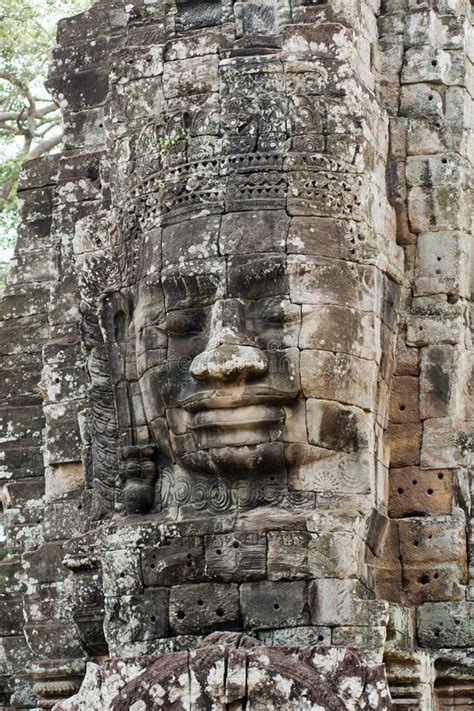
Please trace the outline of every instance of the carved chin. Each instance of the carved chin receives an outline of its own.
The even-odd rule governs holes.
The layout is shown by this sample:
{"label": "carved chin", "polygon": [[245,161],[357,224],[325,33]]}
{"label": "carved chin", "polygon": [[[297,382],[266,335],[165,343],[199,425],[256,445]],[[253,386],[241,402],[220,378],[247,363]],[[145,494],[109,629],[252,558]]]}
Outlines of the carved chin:
{"label": "carved chin", "polygon": [[217,475],[235,475],[252,473],[257,474],[262,474],[266,472],[280,470],[284,465],[283,446],[277,442],[267,442],[250,446],[230,446],[208,449],[182,455],[180,459],[181,464],[189,470]]}

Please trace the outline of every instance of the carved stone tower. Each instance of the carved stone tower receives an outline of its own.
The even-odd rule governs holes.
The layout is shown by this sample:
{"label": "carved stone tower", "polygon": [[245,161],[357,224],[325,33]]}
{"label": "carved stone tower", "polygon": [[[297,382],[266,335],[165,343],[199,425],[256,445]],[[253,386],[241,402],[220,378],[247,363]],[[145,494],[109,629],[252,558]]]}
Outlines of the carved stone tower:
{"label": "carved stone tower", "polygon": [[397,709],[425,711],[474,708],[474,577],[471,528],[473,365],[470,321],[472,232],[471,225],[473,42],[470,2],[460,0],[99,0],[88,12],[60,23],[48,84],[65,115],[64,153],[26,164],[20,186],[22,225],[0,316],[2,463],[8,554],[0,566],[5,582],[0,599],[0,710],[56,707],[56,711],[146,711],[154,709]]}

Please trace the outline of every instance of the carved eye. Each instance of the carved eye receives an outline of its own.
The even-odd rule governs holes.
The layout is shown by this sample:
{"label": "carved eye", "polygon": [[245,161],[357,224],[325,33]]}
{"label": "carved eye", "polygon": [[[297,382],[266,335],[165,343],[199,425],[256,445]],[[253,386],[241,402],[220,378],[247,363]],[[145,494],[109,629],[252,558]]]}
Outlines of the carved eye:
{"label": "carved eye", "polygon": [[200,333],[205,326],[206,316],[205,312],[200,309],[188,309],[190,310],[174,311],[167,314],[166,323],[166,329],[170,335],[181,336],[187,336],[196,333]]}
{"label": "carved eye", "polygon": [[123,311],[118,311],[114,317],[114,339],[116,343],[122,343],[125,341],[126,321],[126,317]]}
{"label": "carved eye", "polygon": [[147,326],[145,327],[141,327],[139,331],[139,339],[140,341],[139,350],[153,350],[161,348],[166,348],[167,344],[167,336],[163,328],[155,326]]}

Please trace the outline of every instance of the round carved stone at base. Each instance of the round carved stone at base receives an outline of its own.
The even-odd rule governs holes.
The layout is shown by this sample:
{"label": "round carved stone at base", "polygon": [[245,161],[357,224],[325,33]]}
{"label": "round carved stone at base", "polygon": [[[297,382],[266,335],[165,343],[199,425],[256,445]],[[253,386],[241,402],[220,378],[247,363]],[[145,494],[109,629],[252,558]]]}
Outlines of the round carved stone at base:
{"label": "round carved stone at base", "polygon": [[161,709],[173,709],[180,711],[187,709],[279,709],[297,711],[313,709],[319,711],[343,711],[347,709],[368,708],[386,711],[392,708],[384,667],[365,664],[360,653],[348,648],[300,647],[268,647],[246,635],[222,632],[209,635],[197,649],[169,653],[156,658],[117,659],[106,662],[102,667],[90,665],[82,688],[78,695],[55,707],[55,711],[150,711]]}

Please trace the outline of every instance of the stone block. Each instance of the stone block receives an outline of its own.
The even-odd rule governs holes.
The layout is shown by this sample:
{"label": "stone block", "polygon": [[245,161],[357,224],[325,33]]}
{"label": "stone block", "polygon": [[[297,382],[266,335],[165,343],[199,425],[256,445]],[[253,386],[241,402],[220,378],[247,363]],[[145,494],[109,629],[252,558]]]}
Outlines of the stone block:
{"label": "stone block", "polygon": [[18,210],[24,222],[32,223],[38,221],[45,220],[51,216],[52,210],[53,188],[49,187],[43,187],[21,191],[18,201]]}
{"label": "stone block", "polygon": [[388,430],[387,439],[390,449],[390,463],[391,467],[398,468],[418,465],[420,461],[420,453],[422,441],[422,425],[414,423],[396,424],[390,424]]}
{"label": "stone block", "polygon": [[428,603],[420,606],[417,611],[417,632],[421,646],[437,649],[444,648],[462,648],[474,646],[474,602],[444,602]]}
{"label": "stone block", "polygon": [[468,297],[469,291],[469,246],[468,237],[465,233],[449,231],[450,232],[430,232],[420,235],[417,244],[417,253],[414,292],[416,296],[438,294],[454,294]]}
{"label": "stone block", "polygon": [[358,408],[342,405],[333,401],[308,399],[306,404],[307,414],[308,443],[337,452],[356,452],[367,451],[372,448],[374,439],[372,418],[369,414]]}
{"label": "stone block", "polygon": [[234,5],[234,10],[236,22],[236,37],[249,36],[263,36],[276,34],[278,30],[278,21],[275,8],[271,4],[262,3],[236,2]]}
{"label": "stone block", "polygon": [[54,185],[57,181],[59,160],[57,155],[50,155],[26,161],[22,166],[18,186],[19,191]]}
{"label": "stone block", "polygon": [[302,389],[305,397],[326,400],[333,400],[343,404],[352,405],[371,412],[375,407],[375,394],[377,375],[377,368],[376,363],[342,353],[334,353],[322,350],[304,350],[301,354],[301,377]]}
{"label": "stone block", "polygon": [[443,100],[443,94],[439,89],[423,83],[401,86],[400,99],[400,111],[401,115],[410,119],[419,119],[426,123],[429,119],[434,123],[437,121],[443,121],[444,117]]}
{"label": "stone block", "polygon": [[180,223],[166,227],[163,231],[162,242],[162,257],[164,266],[185,261],[190,261],[198,258],[209,259],[218,255],[218,250],[216,237],[219,233],[221,220],[221,216],[209,216],[188,220],[185,224]]}
{"label": "stone block", "polygon": [[451,85],[464,83],[464,71],[461,63],[465,53],[462,53],[458,57],[456,52],[439,49],[423,47],[414,47],[406,50],[404,58],[404,64],[402,72],[402,80],[403,84],[412,84],[420,82],[430,82],[437,84]]}
{"label": "stone block", "polygon": [[171,62],[165,63],[163,75],[163,87],[165,98],[170,99],[182,96],[188,96],[207,94],[211,94],[219,90],[218,63],[218,57],[212,56],[199,57]]}
{"label": "stone block", "polygon": [[393,518],[400,518],[418,515],[437,516],[451,513],[453,501],[453,471],[448,469],[442,470],[422,470],[418,467],[406,467],[397,469],[391,469],[389,480],[390,485],[389,502],[389,515]]}
{"label": "stone block", "polygon": [[331,642],[331,628],[319,626],[300,626],[287,628],[267,630],[258,633],[258,638],[268,646],[300,646],[315,645],[329,646]]}
{"label": "stone block", "polygon": [[342,260],[338,260],[306,256],[290,255],[288,259],[289,285],[292,302],[310,305],[321,305],[332,304],[369,312],[380,314],[382,285],[380,274],[376,268]]}
{"label": "stone block", "polygon": [[365,234],[361,226],[350,220],[345,220],[313,216],[309,217],[298,216],[291,219],[287,243],[287,250],[289,254],[301,254],[338,260],[346,260],[353,261],[363,258],[367,258],[374,253],[375,247],[368,235]]}
{"label": "stone block", "polygon": [[465,595],[461,586],[466,582],[467,568],[466,523],[464,512],[456,508],[452,516],[433,519],[406,519],[398,523],[403,575],[403,586],[410,599],[416,603],[449,599],[459,599]]}
{"label": "stone block", "polygon": [[45,462],[50,465],[81,461],[82,449],[82,442],[79,429],[78,417],[81,401],[76,400],[45,405],[43,410],[46,418],[46,429],[45,434],[46,448]]}
{"label": "stone block", "polygon": [[398,424],[413,423],[418,423],[420,418],[419,407],[419,378],[410,376],[394,376],[392,383],[392,387],[390,401],[390,412],[389,414],[390,422]]}
{"label": "stone block", "polygon": [[169,586],[187,582],[200,582],[204,580],[204,549],[202,537],[185,537],[184,538],[170,539],[160,546],[144,549],[141,554],[141,566],[143,579],[145,587]]}
{"label": "stone block", "polygon": [[71,619],[71,608],[67,593],[64,586],[53,583],[48,585],[42,585],[37,592],[30,592],[23,598],[24,620],[27,624],[34,624],[53,620],[57,621],[62,620]]}
{"label": "stone block", "polygon": [[45,540],[50,541],[70,539],[74,534],[85,532],[87,521],[86,522],[87,511],[83,506],[82,497],[78,495],[74,497],[62,500],[58,502],[51,502],[46,504],[44,511],[43,525]]}
{"label": "stone block", "polygon": [[469,435],[465,430],[465,424],[451,418],[437,418],[425,420],[423,428],[423,435],[420,464],[422,469],[433,469],[456,468],[468,462],[470,455],[468,449]]}
{"label": "stone block", "polygon": [[268,532],[268,547],[267,570],[268,578],[273,581],[297,579],[310,579],[323,577],[332,578],[345,578],[362,577],[364,541],[352,532],[311,533],[282,531],[284,532]]}
{"label": "stone block", "polygon": [[384,648],[387,636],[387,628],[384,626],[375,627],[371,626],[356,626],[346,625],[336,627],[332,630],[331,641],[333,645],[340,647],[354,647],[366,650],[380,650]]}
{"label": "stone block", "polygon": [[28,644],[34,656],[40,659],[69,659],[83,656],[83,647],[74,624],[70,621],[64,622],[57,622],[49,621],[44,623],[39,623],[29,624],[24,626],[24,633]]}
{"label": "stone block", "polygon": [[21,596],[12,593],[8,594],[0,594],[0,637],[18,636],[21,633],[24,622],[22,600]]}
{"label": "stone block", "polygon": [[18,481],[11,481],[5,485],[4,494],[4,509],[16,509],[22,523],[38,523],[42,518],[44,503],[44,479],[28,478]]}
{"label": "stone block", "polygon": [[411,231],[415,233],[442,232],[449,230],[461,230],[467,226],[466,217],[462,208],[464,203],[460,185],[441,185],[432,187],[414,187],[409,190],[408,197],[408,206]]}
{"label": "stone block", "polygon": [[423,419],[430,419],[448,416],[455,364],[455,347],[448,345],[434,345],[423,348],[421,352],[420,395],[420,414]]}
{"label": "stone block", "polygon": [[33,653],[26,643],[25,637],[23,634],[20,636],[5,637],[0,640],[0,673],[9,676],[18,673],[24,673],[25,670],[33,660]]}
{"label": "stone block", "polygon": [[45,498],[47,502],[50,502],[67,497],[75,492],[79,492],[83,490],[85,485],[85,475],[84,466],[82,462],[71,462],[50,467],[45,470]]}
{"label": "stone block", "polygon": [[254,253],[258,251],[267,252],[284,251],[286,243],[290,220],[283,210],[231,213],[223,215],[219,243],[220,253],[224,255]]}
{"label": "stone block", "polygon": [[142,573],[140,563],[140,554],[138,550],[133,551],[125,548],[120,550],[110,550],[105,552],[102,557],[103,584],[104,594],[109,597],[118,597],[122,595],[129,595],[143,592],[143,588]]}
{"label": "stone block", "polygon": [[321,304],[313,307],[303,304],[302,311],[302,326],[299,341],[300,349],[321,349],[334,352],[341,352],[374,361],[379,362],[381,356],[380,337],[380,321],[374,313],[361,312],[345,306]]}
{"label": "stone block", "polygon": [[311,624],[333,627],[343,625],[355,625],[356,613],[359,602],[363,595],[363,588],[357,581],[351,580],[324,579],[310,582],[308,592],[309,605],[311,613]]}
{"label": "stone block", "polygon": [[404,39],[406,47],[411,47],[421,45],[425,45],[428,36],[436,36],[441,31],[441,27],[438,15],[427,5],[424,7],[419,3],[408,16],[404,32]]}
{"label": "stone block", "polygon": [[350,495],[367,494],[372,490],[374,473],[373,461],[369,453],[356,453],[336,452],[323,448],[300,444],[291,444],[285,449],[289,470],[289,486],[291,491],[310,491],[331,494],[346,494]]}
{"label": "stone block", "polygon": [[413,300],[411,312],[407,320],[407,345],[412,346],[421,346],[437,344],[459,344],[463,342],[464,334],[464,308],[462,302],[456,300],[451,303],[432,297],[419,297]]}
{"label": "stone block", "polygon": [[277,254],[264,255],[256,253],[248,256],[234,256],[229,258],[228,267],[228,293],[230,297],[238,297],[242,295],[242,289],[245,284],[245,294],[247,299],[255,299],[276,296],[287,295],[289,290],[285,256]]}
{"label": "stone block", "polygon": [[238,585],[232,584],[204,583],[200,584],[180,585],[171,588],[169,618],[171,629],[178,634],[200,634],[220,629],[232,630],[240,628],[240,613],[239,590]]}
{"label": "stone block", "polygon": [[34,585],[57,582],[65,579],[67,575],[67,571],[63,564],[64,553],[63,544],[60,542],[52,542],[43,545],[36,550],[25,553],[22,558],[24,570],[28,579],[29,585]]}
{"label": "stone block", "polygon": [[142,595],[122,596],[118,598],[106,598],[105,615],[105,635],[110,640],[114,640],[114,644],[118,641],[122,645],[167,637],[169,633],[168,619],[169,595],[169,588],[147,588]]}
{"label": "stone block", "polygon": [[244,625],[246,629],[266,629],[279,628],[285,625],[295,627],[309,624],[309,612],[307,598],[307,583],[302,581],[280,582],[261,581],[263,582],[243,583],[240,587],[240,595]]}
{"label": "stone block", "polygon": [[10,443],[27,447],[39,445],[41,433],[44,423],[40,405],[33,406],[13,407],[6,407],[0,408],[0,435],[3,445]]}
{"label": "stone block", "polygon": [[224,582],[240,582],[250,580],[258,580],[265,577],[267,544],[265,534],[259,533],[235,533],[210,536],[205,537],[205,572],[209,579]]}

